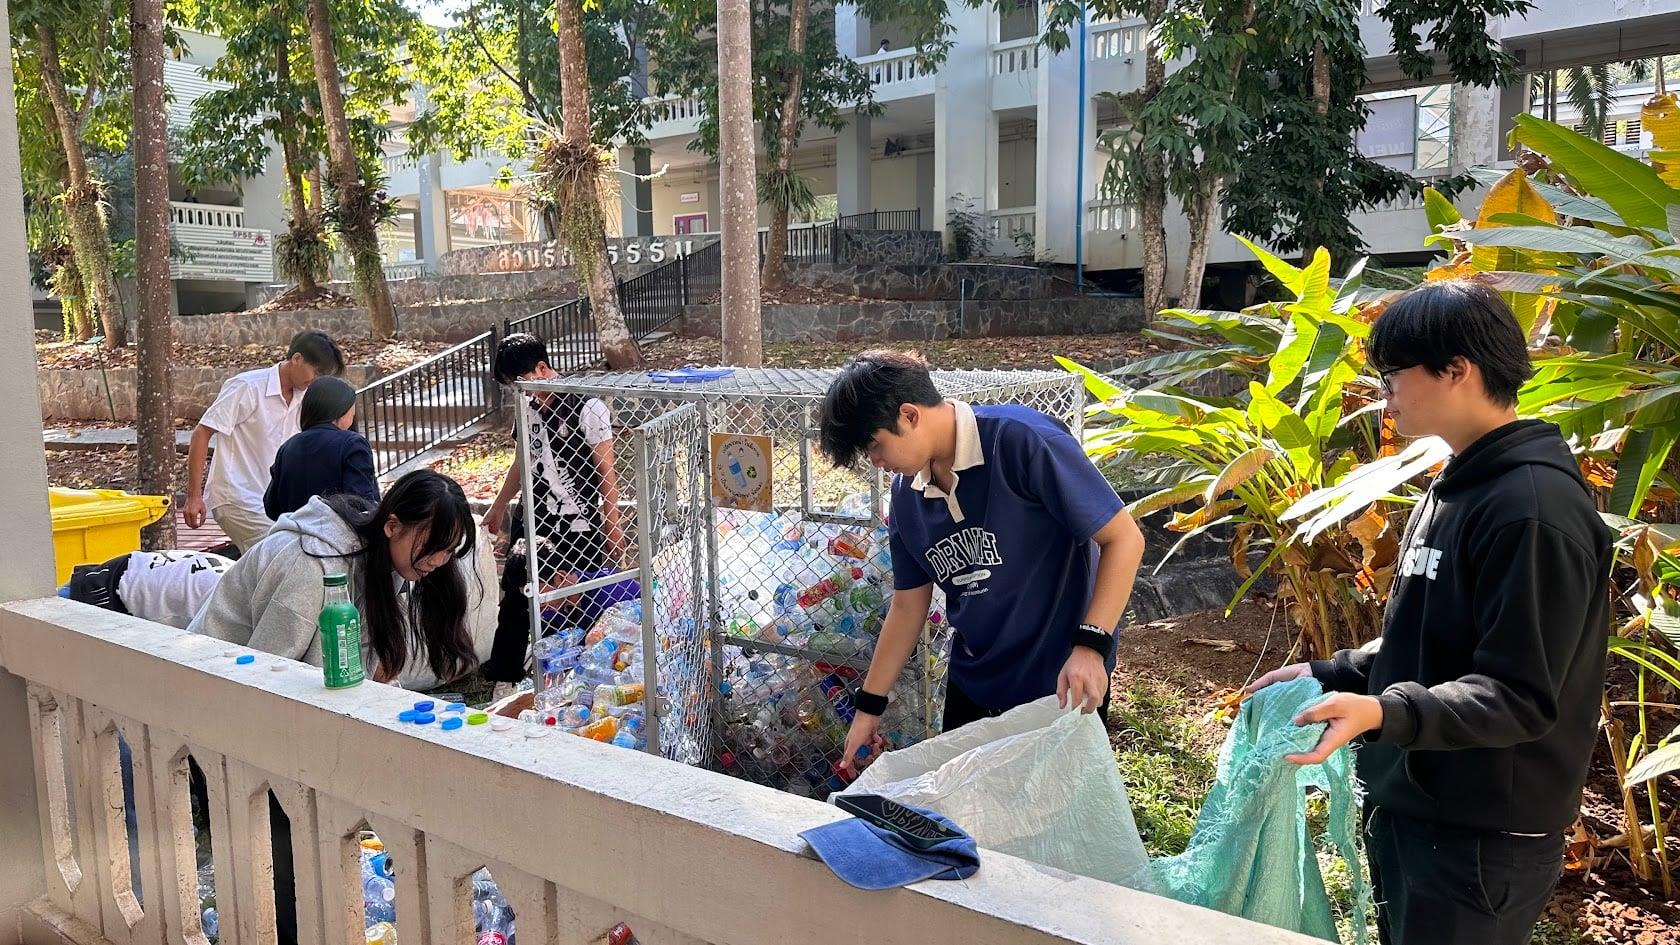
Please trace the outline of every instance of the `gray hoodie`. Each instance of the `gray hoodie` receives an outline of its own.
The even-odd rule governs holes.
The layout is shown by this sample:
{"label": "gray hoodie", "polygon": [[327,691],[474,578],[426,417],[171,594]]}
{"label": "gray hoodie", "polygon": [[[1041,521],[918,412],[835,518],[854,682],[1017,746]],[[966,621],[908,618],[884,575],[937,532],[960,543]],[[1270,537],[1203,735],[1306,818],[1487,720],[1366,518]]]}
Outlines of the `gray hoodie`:
{"label": "gray hoodie", "polygon": [[[354,602],[364,609],[361,541],[350,525],[317,496],[301,508],[280,518],[266,537],[254,545],[229,569],[188,629],[208,636],[318,666],[323,662],[317,621],[324,602],[323,575],[330,573],[347,573]],[[495,630],[497,580],[488,540],[480,535],[474,562],[453,562],[451,566],[463,568],[468,600],[467,625],[480,661],[488,657]],[[405,688],[428,688],[439,684],[422,654],[413,654],[394,683]],[[362,657],[371,677],[373,656],[364,632]],[[394,573],[385,579],[401,582]]]}

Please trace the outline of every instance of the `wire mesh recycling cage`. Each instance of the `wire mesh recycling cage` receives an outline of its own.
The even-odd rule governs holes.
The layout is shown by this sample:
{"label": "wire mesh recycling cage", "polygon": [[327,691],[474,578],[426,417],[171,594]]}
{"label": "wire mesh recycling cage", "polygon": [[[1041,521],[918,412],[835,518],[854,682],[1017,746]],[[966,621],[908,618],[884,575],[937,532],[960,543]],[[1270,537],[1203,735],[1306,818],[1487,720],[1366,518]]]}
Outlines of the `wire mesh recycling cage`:
{"label": "wire mesh recycling cage", "polygon": [[[892,592],[886,482],[874,468],[833,468],[818,448],[817,413],[834,370],[712,368],[583,375],[517,383],[518,450],[525,498],[510,567],[528,568],[514,579],[528,584],[536,704],[531,720],[800,794],[822,797],[841,786],[834,769]],[[938,732],[950,632],[937,594],[934,609],[892,698],[881,728],[891,747],[902,747]],[[1058,371],[934,371],[934,382],[946,397],[976,403],[1029,405],[1080,431],[1084,395],[1079,377]]]}

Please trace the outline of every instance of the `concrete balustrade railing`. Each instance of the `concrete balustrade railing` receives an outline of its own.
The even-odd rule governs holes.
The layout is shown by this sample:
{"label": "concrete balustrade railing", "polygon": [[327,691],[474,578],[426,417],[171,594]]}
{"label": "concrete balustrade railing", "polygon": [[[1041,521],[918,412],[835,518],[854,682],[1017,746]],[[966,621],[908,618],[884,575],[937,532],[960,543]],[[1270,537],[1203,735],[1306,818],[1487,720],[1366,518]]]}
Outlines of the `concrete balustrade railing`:
{"label": "concrete balustrade railing", "polygon": [[[518,730],[416,728],[395,720],[412,695],[372,683],[345,692],[324,690],[318,669],[264,655],[238,666],[224,643],[52,598],[0,606],[0,667],[25,680],[41,834],[39,849],[5,867],[42,869],[47,894],[22,910],[22,942],[80,945],[202,945],[187,770],[189,755],[206,774],[221,945],[266,945],[275,941],[268,793],[272,790],[290,818],[300,944],[359,945],[363,941],[357,831],[370,827],[383,839],[396,865],[396,924],[401,945],[471,945],[470,875],[486,866],[515,911],[524,945],[597,942],[618,921],[628,922],[644,945],[834,943],[987,945],[1293,942],[1304,938],[990,852],[972,879],[869,894],[849,887],[801,852],[800,831],[841,816],[830,806],[643,754],[560,735],[530,741]],[[131,876],[117,735],[132,750],[139,874]]]}

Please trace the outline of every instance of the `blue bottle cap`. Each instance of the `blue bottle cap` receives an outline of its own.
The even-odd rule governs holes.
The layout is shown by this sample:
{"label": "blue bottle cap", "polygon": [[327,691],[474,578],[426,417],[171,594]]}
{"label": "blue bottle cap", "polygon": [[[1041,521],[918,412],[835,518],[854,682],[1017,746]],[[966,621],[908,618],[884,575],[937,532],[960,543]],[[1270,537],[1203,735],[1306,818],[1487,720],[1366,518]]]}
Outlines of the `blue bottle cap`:
{"label": "blue bottle cap", "polygon": [[235,660],[237,665],[246,665],[254,663],[255,658],[254,655],[246,654],[238,656]]}
{"label": "blue bottle cap", "polygon": [[871,748],[867,745],[860,745],[855,754],[855,758],[862,759],[869,757],[871,753]]}
{"label": "blue bottle cap", "polygon": [[418,713],[412,710],[404,710],[398,714],[398,721],[404,723],[410,723],[414,722]]}
{"label": "blue bottle cap", "polygon": [[432,700],[422,700],[414,703],[413,707],[414,711],[422,713],[433,711],[435,704]]}
{"label": "blue bottle cap", "polygon": [[451,716],[443,720],[440,724],[441,728],[446,731],[458,729],[463,726],[463,719],[458,716]]}
{"label": "blue bottle cap", "polygon": [[718,689],[721,695],[728,696],[732,694],[732,684],[726,681],[719,684]]}
{"label": "blue bottle cap", "polygon": [[454,703],[451,703],[443,710],[448,713],[464,713],[467,707],[466,707],[465,703],[458,702]]}
{"label": "blue bottle cap", "polygon": [[435,721],[435,714],[428,712],[423,712],[417,711],[413,719],[414,723],[420,725],[428,725]]}

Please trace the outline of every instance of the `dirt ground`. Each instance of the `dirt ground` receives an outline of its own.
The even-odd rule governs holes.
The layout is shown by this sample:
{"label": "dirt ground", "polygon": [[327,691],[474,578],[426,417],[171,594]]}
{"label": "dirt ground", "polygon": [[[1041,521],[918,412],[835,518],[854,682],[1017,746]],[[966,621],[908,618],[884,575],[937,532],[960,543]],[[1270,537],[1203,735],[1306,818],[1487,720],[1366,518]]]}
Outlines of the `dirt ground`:
{"label": "dirt ground", "polygon": [[[65,369],[131,368],[136,364],[137,348],[132,345],[108,350],[92,344],[65,343],[58,332],[37,329],[35,336],[38,366],[42,368]],[[380,374],[390,373],[416,363],[449,347],[448,343],[399,340],[389,343],[377,343],[365,338],[336,339],[348,364],[372,364]],[[243,369],[272,365],[285,357],[286,345],[249,345],[238,347],[175,343],[171,363],[178,366],[221,367]]]}
{"label": "dirt ground", "polygon": [[[1146,357],[1172,350],[1172,346],[1135,332],[1107,334],[955,339],[927,342],[891,342],[884,346],[917,350],[938,368],[1057,368],[1052,355],[1061,355],[1086,364],[1109,364]],[[765,367],[836,367],[861,351],[881,345],[865,342],[775,342],[764,344]],[[715,365],[721,362],[721,345],[717,338],[671,338],[648,346],[644,353],[650,368],[657,369]]]}
{"label": "dirt ground", "polygon": [[[1120,701],[1138,680],[1160,681],[1182,690],[1189,705],[1210,719],[1203,730],[1209,744],[1216,744],[1223,730],[1210,720],[1220,696],[1290,659],[1291,636],[1285,617],[1266,600],[1248,600],[1226,620],[1217,612],[1198,612],[1125,629],[1112,691]],[[1663,898],[1660,881],[1645,883],[1633,875],[1628,859],[1615,838],[1622,830],[1621,802],[1607,748],[1600,741],[1583,804],[1583,825],[1599,844],[1590,873],[1581,860],[1563,876],[1533,941],[1537,945],[1680,945],[1680,904]],[[1680,801],[1680,779],[1669,776],[1662,787],[1665,815]],[[1680,867],[1680,843],[1669,840],[1669,861]],[[1642,813],[1650,817],[1644,793],[1638,795]]]}

